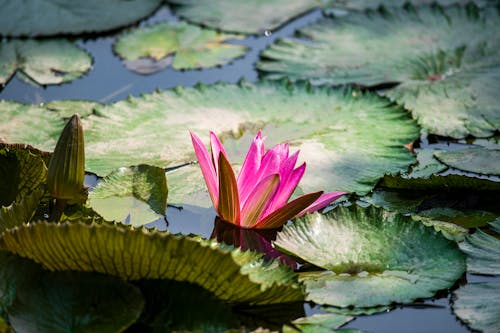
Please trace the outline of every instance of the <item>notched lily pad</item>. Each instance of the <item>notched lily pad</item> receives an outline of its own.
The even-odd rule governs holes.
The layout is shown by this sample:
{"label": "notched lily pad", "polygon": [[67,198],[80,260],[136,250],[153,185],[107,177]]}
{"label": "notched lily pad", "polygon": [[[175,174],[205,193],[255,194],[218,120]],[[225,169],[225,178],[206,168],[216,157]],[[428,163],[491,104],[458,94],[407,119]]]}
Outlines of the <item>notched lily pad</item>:
{"label": "notched lily pad", "polygon": [[499,11],[495,8],[480,10],[473,3],[463,7],[458,5],[443,7],[438,5],[415,7],[410,5],[399,8],[383,8],[331,18],[325,18],[314,24],[300,30],[298,34],[308,40],[286,39],[280,40],[262,53],[262,59],[256,66],[266,77],[273,79],[288,77],[293,80],[308,79],[317,84],[329,84],[340,85],[353,83],[370,86],[386,83],[401,83],[396,87],[386,91],[385,95],[410,110],[423,128],[429,133],[458,138],[469,136],[488,137],[500,128],[499,95],[496,88],[500,83],[500,39],[497,30],[500,20]]}
{"label": "notched lily pad", "polygon": [[[473,234],[466,237],[465,241],[459,243],[460,249],[467,254],[467,268],[468,272],[479,274],[494,275],[500,275],[500,240],[493,236],[486,233],[479,229],[477,229]],[[498,224],[500,222],[500,218],[496,220]]]}
{"label": "notched lily pad", "polygon": [[324,314],[315,314],[311,316],[299,318],[291,322],[294,327],[298,329],[298,331],[288,326],[283,327],[283,333],[299,332],[306,333],[318,333],[337,332],[334,330],[354,319],[353,317],[330,313],[326,313]]}
{"label": "notched lily pad", "polygon": [[[86,171],[104,175],[119,167],[144,163],[160,167],[172,167],[196,160],[188,131],[193,131],[201,135],[211,130],[222,136],[224,145],[246,147],[259,129],[263,128],[267,146],[288,141],[294,150],[301,149],[300,157],[307,162],[307,169],[300,185],[304,193],[320,190],[365,193],[371,190],[383,174],[405,172],[414,159],[404,145],[418,138],[418,127],[405,110],[374,94],[348,90],[336,90],[326,87],[311,87],[306,84],[290,84],[286,82],[263,82],[256,84],[242,83],[236,84],[199,85],[193,88],[178,88],[126,100],[96,108],[95,112],[82,120],[85,131],[86,161]],[[55,141],[54,128],[62,129],[62,120],[51,124],[49,119],[57,116],[57,112],[47,112],[43,108],[4,102],[0,104],[0,131],[7,141],[17,140],[44,147]],[[26,116],[35,117],[39,113],[42,122],[48,124],[47,130],[32,121],[17,128],[6,125],[15,122],[29,121]],[[232,161],[243,161],[245,153],[240,150],[236,153],[228,152]],[[197,186],[197,184],[182,183],[182,186]],[[201,173],[197,168],[191,168],[192,172]],[[198,179],[185,175],[189,179]]]}
{"label": "notched lily pad", "polygon": [[[5,85],[16,72],[21,73],[21,79],[36,83],[41,85],[58,84],[71,81],[83,75],[91,69],[92,65],[92,58],[88,53],[76,45],[67,40],[61,39],[51,39],[47,40],[12,40],[0,42],[0,85]],[[2,13],[4,13],[4,7],[2,7]]]}
{"label": "notched lily pad", "polygon": [[23,257],[27,257],[54,271],[92,271],[120,277],[128,280],[151,279],[166,279],[194,283],[206,289],[222,300],[234,302],[256,304],[269,304],[302,301],[303,297],[302,286],[297,283],[297,275],[277,262],[264,262],[260,255],[249,251],[245,252],[224,248],[216,242],[204,240],[197,237],[186,237],[163,232],[151,231],[106,223],[98,224],[94,223],[87,225],[76,221],[71,223],[53,223],[39,222],[6,231],[0,240],[0,247]]}
{"label": "notched lily pad", "polygon": [[152,13],[161,4],[161,0],[89,0],[85,1],[69,0],[63,2],[56,0],[31,0],[20,6],[18,2],[6,0],[0,0],[0,6],[2,10],[0,16],[0,33],[5,36],[46,36],[60,34],[76,34],[109,30],[130,24]]}
{"label": "notched lily pad", "polygon": [[450,287],[465,272],[465,259],[455,243],[446,239],[439,233],[406,216],[392,213],[373,207],[364,208],[354,205],[350,207],[339,207],[324,215],[312,214],[299,219],[279,232],[275,244],[281,249],[328,271],[301,272],[301,279],[306,285],[308,299],[317,303],[344,307],[345,306],[368,307],[396,303],[406,303],[418,298],[431,297],[436,291]]}
{"label": "notched lily pad", "polygon": [[165,216],[168,192],[165,171],[161,168],[145,165],[139,165],[126,168],[120,168],[103,178],[90,193],[88,199],[89,205],[107,220],[112,221],[128,221],[134,226],[139,226],[158,219]]}
{"label": "notched lily pad", "polygon": [[[171,61],[173,68],[179,70],[204,68],[227,64],[233,59],[243,56],[248,48],[242,45],[231,44],[226,41],[243,37],[239,35],[220,34],[214,30],[205,29],[182,22],[166,22],[147,27],[142,27],[128,32],[118,38],[114,45],[114,50],[121,58],[125,60],[126,66],[133,70],[138,69],[143,73],[144,63],[142,58],[147,57],[152,59],[153,63],[149,65],[149,69],[155,62],[162,62],[168,55],[168,65]],[[141,62],[141,66],[133,65],[137,60]],[[165,66],[157,66],[158,70]]]}
{"label": "notched lily pad", "polygon": [[455,315],[472,329],[486,333],[494,333],[499,331],[500,327],[500,282],[484,282],[480,283],[470,283],[462,287],[454,292],[452,305]]}
{"label": "notched lily pad", "polygon": [[441,151],[434,153],[434,156],[443,163],[451,167],[464,171],[490,175],[500,175],[500,149],[488,149],[484,147],[476,147],[472,148],[452,151]]}
{"label": "notched lily pad", "polygon": [[177,15],[195,23],[225,31],[250,34],[256,34],[264,32],[266,30],[274,30],[289,20],[310,10],[328,3],[328,1],[314,0],[271,0],[261,1],[231,0],[200,0],[196,1],[186,0],[166,0],[171,3]]}

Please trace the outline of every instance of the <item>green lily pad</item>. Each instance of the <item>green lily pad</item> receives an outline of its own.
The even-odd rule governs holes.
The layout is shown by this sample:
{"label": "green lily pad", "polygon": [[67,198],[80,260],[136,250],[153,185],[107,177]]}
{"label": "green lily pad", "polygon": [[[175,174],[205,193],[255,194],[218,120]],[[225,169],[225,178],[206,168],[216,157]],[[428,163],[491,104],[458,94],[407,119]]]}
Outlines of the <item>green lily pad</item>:
{"label": "green lily pad", "polygon": [[455,291],[453,296],[454,300],[452,305],[455,315],[472,329],[486,333],[494,333],[499,331],[500,327],[500,282],[483,282],[481,283],[470,283]]}
{"label": "green lily pad", "polygon": [[478,229],[471,235],[467,236],[464,242],[459,243],[460,249],[467,254],[467,270],[472,273],[492,275],[500,275],[500,240]]}
{"label": "green lily pad", "polygon": [[439,233],[406,216],[392,213],[373,207],[364,208],[354,205],[350,207],[338,207],[325,215],[311,214],[297,220],[278,234],[275,244],[281,249],[329,271],[305,272],[301,274],[301,279],[306,285],[308,299],[317,303],[344,307],[345,306],[368,307],[379,305],[387,305],[393,302],[406,303],[418,298],[431,297],[436,291],[450,287],[465,271],[465,261],[455,242],[447,240]]}
{"label": "green lily pad", "polygon": [[361,202],[366,202],[377,207],[382,207],[387,210],[402,213],[406,213],[415,212],[425,199],[432,197],[432,194],[425,192],[418,192],[414,191],[410,192],[406,191],[395,191],[380,189],[376,189],[367,196],[360,198]]}
{"label": "green lily pad", "polygon": [[52,101],[43,104],[44,108],[50,111],[57,112],[58,116],[65,118],[69,118],[75,114],[78,114],[81,118],[89,115],[96,112],[96,109],[102,105],[101,103],[89,101],[67,100],[63,100],[57,101]]}
{"label": "green lily pad", "polygon": [[214,30],[203,29],[199,27],[182,22],[166,22],[129,31],[117,39],[114,45],[114,51],[129,64],[133,64],[135,60],[145,57],[151,58],[157,62],[168,56],[173,57],[172,66],[176,70],[205,68],[229,63],[233,59],[243,56],[248,48],[242,45],[228,44],[227,40],[243,38],[239,35],[231,35],[218,33]]}
{"label": "green lily pad", "polygon": [[[415,158],[402,146],[418,138],[418,128],[403,109],[374,94],[337,90],[325,87],[313,87],[303,84],[290,85],[286,82],[263,82],[255,85],[243,82],[237,85],[230,84],[200,85],[194,88],[178,88],[126,100],[98,108],[96,113],[82,119],[85,130],[86,160],[86,170],[102,175],[124,165],[135,165],[143,163],[161,167],[171,167],[195,160],[195,156],[189,134],[190,130],[202,135],[212,129],[221,136],[223,143],[229,147],[237,145],[241,149],[235,153],[228,149],[231,162],[242,163],[246,149],[259,128],[263,128],[267,146],[286,141],[295,149],[301,149],[300,158],[307,162],[307,170],[300,186],[305,193],[320,190],[365,193],[371,190],[383,174],[405,171]],[[6,141],[19,140],[42,147],[49,146],[55,135],[49,131],[56,126],[51,123],[48,130],[37,124],[28,131],[23,124],[18,131],[11,128],[4,134]],[[0,105],[0,130],[4,123],[19,122],[26,119],[19,111],[26,108],[31,115],[40,114],[44,123],[48,117],[43,109],[5,102],[5,106]],[[197,186],[198,182],[190,185],[183,181],[182,186]],[[195,167],[192,172],[201,173]]]}
{"label": "green lily pad", "polygon": [[25,197],[46,182],[47,168],[40,154],[36,153],[36,150],[30,150],[30,148],[22,145],[8,145],[2,144],[0,147],[0,206],[7,206],[14,202],[20,202]]}
{"label": "green lily pad", "polygon": [[133,23],[149,15],[161,4],[161,0],[113,0],[101,1],[97,0],[81,1],[73,0],[61,2],[57,0],[34,0],[24,3],[21,7],[18,2],[14,2],[7,0],[1,0],[0,5],[2,11],[0,15],[0,30],[3,36],[44,36],[60,34],[74,34],[96,32],[114,29]]}
{"label": "green lily pad", "polygon": [[472,148],[452,151],[440,151],[435,153],[434,156],[443,163],[449,166],[460,170],[482,174],[491,175],[500,175],[500,149],[489,149],[482,147],[476,147]]}
{"label": "green lily pad", "polygon": [[471,135],[478,137],[488,137],[500,128],[500,98],[496,88],[500,83],[500,40],[497,30],[500,20],[499,10],[492,8],[482,11],[472,4],[465,7],[456,5],[444,8],[438,5],[418,7],[410,6],[349,14],[338,18],[326,18],[298,32],[308,40],[286,39],[280,40],[262,53],[263,58],[256,66],[267,78],[276,79],[287,77],[293,80],[308,79],[317,84],[342,84],[355,83],[368,86],[396,82],[401,84],[385,92],[386,96],[409,109],[422,127],[429,133],[459,138]]}
{"label": "green lily pad", "polygon": [[[330,313],[323,314],[315,314],[311,316],[299,318],[293,321],[292,322],[293,326],[298,329],[298,332],[307,333],[326,333],[331,332],[343,325],[354,319],[353,317]],[[297,330],[292,328],[286,325],[283,329],[283,333],[290,332],[297,332]]]}
{"label": "green lily pad", "polygon": [[498,215],[492,212],[485,211],[481,210],[460,210],[451,208],[443,207],[438,207],[420,211],[418,212],[418,216],[435,220],[450,222],[463,227],[467,228],[471,228],[483,226],[487,225],[490,222],[495,219]]}
{"label": "green lily pad", "polygon": [[267,0],[249,1],[241,0],[237,1],[231,0],[200,0],[196,1],[186,0],[166,0],[172,4],[176,14],[192,22],[216,29],[233,32],[249,34],[256,34],[264,32],[266,30],[274,30],[289,20],[304,13],[316,7],[319,7],[329,2],[322,0]]}
{"label": "green lily pad", "polygon": [[495,3],[494,0],[421,0],[333,0],[331,4],[331,8],[326,8],[325,12],[330,14],[334,12],[333,9],[338,8],[353,10],[359,10],[376,9],[380,7],[402,7],[409,4],[415,6],[419,6],[433,4],[438,4],[442,6],[447,6],[459,3],[460,4],[467,4],[472,2],[479,6],[484,6]]}
{"label": "green lily pad", "polygon": [[144,303],[141,293],[136,287],[117,278],[89,273],[75,272],[48,272],[32,262],[1,252],[0,257],[2,282],[0,282],[0,292],[5,297],[8,305],[6,309],[10,323],[16,332],[89,332],[120,332],[136,321],[142,310]]}
{"label": "green lily pad", "polygon": [[209,241],[194,237],[177,236],[164,232],[151,231],[110,224],[56,223],[38,222],[4,232],[0,241],[2,248],[42,264],[50,270],[94,271],[120,277],[128,280],[151,279],[166,279],[194,283],[206,289],[222,300],[256,304],[264,304],[299,301],[303,300],[302,287],[296,282],[297,276],[293,272],[276,261],[265,263],[257,253],[226,249],[214,241]]}
{"label": "green lily pad", "polygon": [[32,219],[45,192],[42,188],[34,189],[31,193],[25,195],[18,201],[13,202],[11,205],[4,207],[0,207],[0,234],[6,230],[28,223]]}
{"label": "green lily pad", "polygon": [[81,76],[90,70],[92,66],[92,58],[88,53],[76,45],[67,40],[61,39],[53,39],[49,40],[11,40],[0,43],[0,85],[5,85],[15,73],[19,71],[22,79],[31,81],[41,85],[58,84],[71,81]]}
{"label": "green lily pad", "polygon": [[164,217],[167,206],[167,198],[168,192],[165,171],[161,168],[145,165],[139,165],[126,168],[119,168],[101,180],[97,185],[90,193],[88,199],[88,203],[93,209],[107,220],[114,221],[124,221],[129,220],[133,226],[139,226],[156,220],[159,218]]}

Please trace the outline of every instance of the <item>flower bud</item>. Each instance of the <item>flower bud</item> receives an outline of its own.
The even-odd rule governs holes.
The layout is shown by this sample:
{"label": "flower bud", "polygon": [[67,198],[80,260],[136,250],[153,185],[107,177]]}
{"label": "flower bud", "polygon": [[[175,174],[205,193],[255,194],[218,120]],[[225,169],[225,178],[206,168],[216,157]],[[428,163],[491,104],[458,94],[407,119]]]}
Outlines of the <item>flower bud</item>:
{"label": "flower bud", "polygon": [[83,185],[85,174],[85,165],[84,144],[83,131],[80,119],[78,115],[74,114],[65,126],[57,143],[52,157],[49,164],[47,178],[47,183],[49,191],[52,197],[62,200],[66,200],[71,204],[86,201],[86,192]]}

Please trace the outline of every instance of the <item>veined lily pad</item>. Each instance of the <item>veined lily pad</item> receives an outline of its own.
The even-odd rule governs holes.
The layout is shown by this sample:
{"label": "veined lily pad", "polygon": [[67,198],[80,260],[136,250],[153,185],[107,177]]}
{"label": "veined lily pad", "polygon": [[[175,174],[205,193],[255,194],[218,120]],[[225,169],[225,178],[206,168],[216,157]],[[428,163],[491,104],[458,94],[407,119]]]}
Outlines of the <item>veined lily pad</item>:
{"label": "veined lily pad", "polygon": [[[20,202],[27,195],[46,182],[47,168],[41,156],[42,152],[39,154],[33,149],[34,153],[31,152],[30,148],[22,145],[8,145],[0,144],[0,206],[7,206],[15,201]],[[44,155],[49,153],[43,153]]]}
{"label": "veined lily pad", "polygon": [[296,332],[309,333],[326,333],[331,332],[355,318],[353,317],[330,313],[326,313],[324,314],[315,314],[309,317],[298,318],[292,322],[293,326],[299,329],[299,331],[287,326],[282,329],[284,333]]}
{"label": "veined lily pad", "polygon": [[[134,98],[97,108],[96,113],[82,119],[85,132],[86,158],[86,170],[102,175],[124,165],[136,165],[142,163],[163,167],[173,167],[196,159],[189,135],[190,130],[202,134],[212,130],[221,135],[224,144],[242,147],[249,143],[259,128],[263,128],[267,146],[288,140],[293,149],[300,149],[302,159],[309,164],[300,185],[305,193],[319,190],[367,193],[383,174],[405,171],[415,158],[402,146],[418,138],[418,128],[403,109],[374,94],[336,90],[324,87],[313,87],[301,84],[263,82],[255,85],[247,83],[178,88]],[[18,131],[11,128],[4,134],[6,141],[16,140],[44,146],[48,145],[54,135],[46,132],[44,128],[37,124],[27,131],[23,125]],[[0,103],[0,128],[7,122],[24,120],[24,114],[18,114],[19,110],[30,107],[5,102],[5,108]],[[232,161],[243,161],[245,152],[229,152]],[[38,113],[46,120],[45,110],[33,106],[31,115]],[[195,167],[192,172],[200,173]]]}
{"label": "veined lily pad", "polygon": [[497,32],[500,21],[499,12],[495,7],[482,11],[472,4],[465,7],[456,5],[445,8],[436,5],[415,8],[411,6],[350,14],[337,18],[326,18],[299,31],[300,36],[308,37],[307,41],[292,39],[281,40],[262,53],[263,60],[256,65],[266,76],[273,79],[288,77],[293,80],[310,79],[315,83],[341,84],[354,83],[371,86],[383,83],[397,82],[401,84],[385,93],[391,99],[406,106],[424,129],[430,133],[457,138],[473,135],[479,137],[488,137],[500,128],[500,99],[496,89],[500,84],[500,37]]}
{"label": "veined lily pad", "polygon": [[262,304],[299,301],[303,299],[302,288],[296,281],[296,274],[277,262],[263,262],[260,255],[253,252],[225,249],[215,241],[208,241],[193,237],[186,237],[105,223],[88,225],[76,222],[59,224],[40,222],[6,231],[0,240],[1,247],[21,256],[30,258],[51,270],[93,271],[117,276],[128,280],[149,279],[167,279],[195,283],[211,292],[220,299],[235,302]]}
{"label": "veined lily pad", "polygon": [[440,151],[435,153],[434,156],[443,163],[449,166],[460,170],[490,175],[500,175],[500,149],[488,149],[484,147],[476,147],[472,148],[452,151]]}
{"label": "veined lily pad", "polygon": [[172,67],[177,70],[186,69],[195,69],[223,65],[238,57],[243,56],[247,50],[247,46],[230,44],[224,41],[232,39],[241,39],[243,36],[235,35],[221,34],[213,30],[203,29],[199,27],[182,22],[167,22],[148,27],[140,28],[128,32],[117,39],[114,45],[115,52],[128,63],[133,64],[134,61],[144,57],[148,57],[153,59],[153,61],[159,61],[163,58],[169,56],[173,57],[172,63]]}
{"label": "veined lily pad", "polygon": [[12,325],[16,332],[22,332],[61,333],[71,331],[90,332],[120,332],[136,321],[142,310],[144,303],[141,293],[136,287],[117,278],[89,273],[77,272],[47,272],[33,262],[2,252],[0,256],[1,267],[0,272],[0,291],[7,306],[5,310]]}
{"label": "veined lily pad", "polygon": [[453,310],[456,315],[471,328],[486,333],[495,333],[499,331],[500,327],[500,282],[484,282],[482,283],[470,283],[454,292]]}
{"label": "veined lily pad", "polygon": [[287,21],[312,9],[323,5],[329,2],[324,0],[257,0],[253,1],[241,0],[200,0],[196,1],[186,0],[166,0],[174,6],[176,14],[190,21],[209,27],[232,32],[251,34],[261,33],[265,30],[273,30],[277,28]]}
{"label": "veined lily pad", "polygon": [[[467,236],[464,242],[459,243],[460,249],[467,254],[467,270],[472,273],[494,275],[500,275],[500,240],[478,229],[477,229],[474,234]],[[496,222],[500,222],[500,217]]]}
{"label": "veined lily pad", "polygon": [[465,260],[455,243],[446,239],[439,233],[406,216],[390,213],[374,207],[363,208],[354,205],[350,207],[338,207],[325,215],[311,214],[297,220],[278,234],[275,246],[329,271],[307,272],[301,273],[301,278],[306,285],[308,299],[320,304],[327,304],[337,306],[348,306],[367,307],[379,305],[387,305],[393,302],[404,303],[420,298],[433,296],[436,291],[450,287],[465,271]]}
{"label": "veined lily pad", "polygon": [[447,6],[452,5],[458,3],[463,4],[467,4],[473,2],[479,6],[483,6],[494,3],[494,0],[422,0],[333,0],[331,4],[331,8],[326,8],[325,11],[327,13],[332,13],[334,8],[339,8],[353,10],[359,10],[376,9],[380,7],[402,7],[409,4],[416,6],[428,5],[436,3],[443,6]]}
{"label": "veined lily pad", "polygon": [[[53,84],[59,84],[70,81],[81,76],[91,69],[92,63],[92,59],[89,54],[79,47],[69,41],[62,39],[53,39],[40,41],[32,40],[15,40],[5,41],[0,43],[0,85],[5,85],[16,72],[19,71],[22,79],[29,80],[42,85]],[[1,7],[4,14],[5,7]]]}
{"label": "veined lily pad", "polygon": [[67,0],[62,2],[57,0],[32,0],[25,3],[20,7],[17,1],[1,0],[0,5],[2,9],[0,16],[0,31],[2,35],[13,36],[44,36],[60,34],[75,34],[87,32],[96,32],[114,29],[134,22],[149,15],[161,4],[161,0],[108,0],[104,1],[96,0],[81,1],[75,0]]}
{"label": "veined lily pad", "polygon": [[88,199],[89,205],[107,220],[112,221],[124,221],[128,220],[134,226],[140,226],[164,216],[167,206],[167,196],[168,192],[165,171],[161,168],[145,165],[141,165],[130,167],[117,169],[100,181],[97,185],[90,193]]}
{"label": "veined lily pad", "polygon": [[4,232],[5,230],[20,226],[26,223],[30,222],[35,213],[45,191],[41,188],[39,188],[34,190],[30,193],[25,195],[18,201],[13,202],[11,205],[4,207],[0,207],[0,233]]}

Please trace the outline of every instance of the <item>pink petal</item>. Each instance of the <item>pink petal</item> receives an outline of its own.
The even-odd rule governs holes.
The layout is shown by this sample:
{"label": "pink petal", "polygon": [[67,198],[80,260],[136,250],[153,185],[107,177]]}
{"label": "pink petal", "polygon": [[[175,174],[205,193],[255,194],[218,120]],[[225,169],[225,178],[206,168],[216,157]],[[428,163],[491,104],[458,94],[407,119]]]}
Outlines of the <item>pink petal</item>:
{"label": "pink petal", "polygon": [[242,167],[238,176],[238,185],[240,196],[243,202],[250,191],[250,187],[254,187],[256,183],[256,175],[259,169],[261,164],[261,160],[264,153],[264,140],[262,137],[261,131],[259,131],[251,144],[242,166]]}
{"label": "pink petal", "polygon": [[344,195],[348,193],[346,192],[329,192],[331,193],[326,193],[322,195],[314,202],[309,206],[298,214],[295,216],[298,217],[302,216],[305,214],[314,212],[325,207],[332,202]]}
{"label": "pink petal", "polygon": [[[263,216],[266,216],[271,213],[275,210],[285,205],[297,186],[303,176],[306,168],[306,164],[304,163],[296,169],[292,171],[286,180],[281,182],[278,190],[271,203],[266,210]],[[285,179],[286,175],[283,175],[281,179]]]}
{"label": "pink petal", "polygon": [[225,221],[240,226],[240,207],[238,191],[236,179],[231,165],[224,154],[219,154],[219,158],[218,162],[219,166],[219,205],[217,211],[221,219]]}
{"label": "pink petal", "polygon": [[249,179],[249,184],[244,189],[242,188],[239,192],[242,205],[244,205],[249,196],[260,181],[270,175],[279,173],[279,169],[280,163],[279,156],[273,153],[269,154],[269,150],[264,156],[261,162],[261,166],[253,178]]}
{"label": "pink petal", "polygon": [[190,131],[192,142],[204,179],[212,201],[215,208],[217,211],[218,203],[218,184],[217,175],[213,164],[209,154],[205,146],[199,137],[194,133]]}
{"label": "pink petal", "polygon": [[210,142],[212,153],[213,165],[215,165],[215,171],[217,175],[219,174],[218,167],[219,156],[221,152],[227,157],[227,155],[224,148],[222,144],[216,135],[213,131],[210,131]]}
{"label": "pink petal", "polygon": [[278,174],[272,174],[263,179],[254,189],[245,203],[241,212],[241,227],[246,228],[252,228],[258,221],[263,212],[269,204],[272,198],[275,194],[279,186],[280,178]]}

